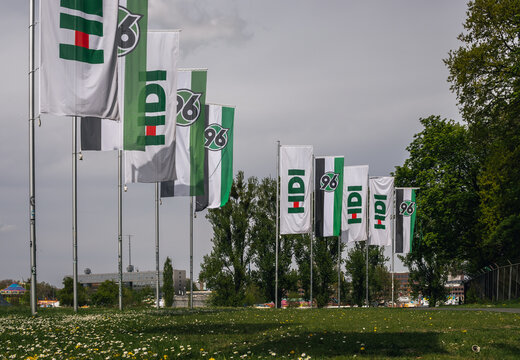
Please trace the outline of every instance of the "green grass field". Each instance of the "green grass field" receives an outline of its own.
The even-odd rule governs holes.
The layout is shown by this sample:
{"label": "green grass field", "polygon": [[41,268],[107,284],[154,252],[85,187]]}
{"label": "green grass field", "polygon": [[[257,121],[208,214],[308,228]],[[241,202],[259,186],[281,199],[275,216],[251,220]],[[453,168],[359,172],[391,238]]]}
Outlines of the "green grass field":
{"label": "green grass field", "polygon": [[[395,309],[297,309],[275,310],[234,309],[176,310],[127,310],[122,313],[113,309],[81,309],[77,316],[69,309],[41,309],[37,318],[32,318],[27,309],[0,309],[0,359],[212,359],[307,359],[381,358],[418,359],[469,359],[473,358],[492,359],[520,358],[520,314],[476,311],[467,311]],[[479,353],[471,349],[473,345],[479,346]]]}

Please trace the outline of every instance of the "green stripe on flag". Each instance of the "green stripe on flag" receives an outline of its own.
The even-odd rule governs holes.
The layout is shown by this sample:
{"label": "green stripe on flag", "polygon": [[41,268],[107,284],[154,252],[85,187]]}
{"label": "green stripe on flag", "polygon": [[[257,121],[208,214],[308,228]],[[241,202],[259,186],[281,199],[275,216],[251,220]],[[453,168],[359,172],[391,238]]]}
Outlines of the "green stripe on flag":
{"label": "green stripe on flag", "polygon": [[146,145],[148,146],[151,145],[164,145],[165,143],[165,135],[159,135],[155,136],[145,136]]}
{"label": "green stripe on flag", "polygon": [[74,60],[83,62],[91,64],[102,64],[104,61],[104,54],[103,50],[94,50],[85,48],[78,46],[67,44],[59,44],[59,57],[63,59],[70,60]]}
{"label": "green stripe on flag", "polygon": [[206,71],[194,70],[191,74],[191,91],[197,93],[202,93],[200,100],[200,113],[198,119],[194,121],[190,127],[190,195],[193,196],[204,195],[204,168],[205,150],[204,146],[205,140],[204,134],[205,126],[206,109],[205,105],[206,93],[207,73]]}
{"label": "green stripe on flag", "polygon": [[159,115],[161,116],[146,116],[145,119],[145,125],[148,126],[160,126],[165,125],[165,116],[163,115]]}
{"label": "green stripe on flag", "polygon": [[99,36],[103,36],[103,24],[102,22],[90,20],[77,16],[61,13],[60,16],[60,28],[78,31],[88,34],[93,35]]}
{"label": "green stripe on flag", "polygon": [[333,230],[333,236],[340,236],[341,234],[342,211],[343,189],[343,180],[344,158],[342,157],[334,157],[334,173],[339,174],[339,182],[334,193],[334,210],[333,217],[334,215]]}
{"label": "green stripe on flag", "polygon": [[65,8],[81,11],[85,13],[99,16],[103,17],[103,0],[61,0],[60,5]]}
{"label": "green stripe on flag", "polygon": [[145,121],[141,121],[145,118],[145,104],[146,98],[144,89],[146,85],[146,75],[147,37],[148,1],[134,0],[127,0],[127,9],[132,13],[136,13],[144,16],[139,20],[140,34],[139,43],[133,51],[124,56],[123,60],[125,64],[124,85],[124,119],[123,123],[124,129],[124,135],[123,146],[124,150],[135,150],[144,151],[146,146],[145,133]]}
{"label": "green stripe on flag", "polygon": [[417,209],[416,196],[415,189],[412,189],[411,192],[411,201],[415,203],[415,210],[412,215],[410,221],[410,237],[409,242],[410,240],[410,252],[412,252],[413,246],[413,241],[415,224]]}
{"label": "green stripe on flag", "polygon": [[228,137],[228,142],[224,149],[221,152],[221,207],[225,205],[229,199],[233,178],[233,150],[234,128],[234,116],[235,108],[222,107],[222,127],[228,129],[227,135]]}

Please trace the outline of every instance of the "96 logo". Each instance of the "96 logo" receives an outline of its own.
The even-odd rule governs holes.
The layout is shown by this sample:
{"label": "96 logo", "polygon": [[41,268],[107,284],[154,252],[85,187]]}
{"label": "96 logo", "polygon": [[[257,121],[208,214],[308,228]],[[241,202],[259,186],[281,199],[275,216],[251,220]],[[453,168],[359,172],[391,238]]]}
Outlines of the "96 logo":
{"label": "96 logo", "polygon": [[140,33],[139,20],[144,16],[139,14],[133,14],[127,9],[125,7],[119,6],[119,15],[118,13],[119,22],[117,30],[118,50],[118,56],[121,57],[126,55],[134,50],[137,46],[139,42],[140,37]]}
{"label": "96 logo", "polygon": [[184,126],[189,126],[195,122],[198,118],[200,114],[201,107],[200,102],[200,98],[202,95],[202,93],[195,93],[188,89],[179,89],[177,92],[177,125]]}
{"label": "96 logo", "polygon": [[320,190],[329,192],[333,192],[337,188],[339,181],[338,182],[339,176],[340,175],[333,172],[326,172],[320,179]]}
{"label": "96 logo", "polygon": [[228,139],[228,133],[229,129],[224,128],[218,124],[211,124],[207,126],[204,132],[205,140],[205,147],[209,150],[214,151],[218,151],[222,149],[227,145]]}
{"label": "96 logo", "polygon": [[416,204],[415,202],[409,201],[403,201],[400,205],[399,207],[401,216],[411,216],[415,212]]}

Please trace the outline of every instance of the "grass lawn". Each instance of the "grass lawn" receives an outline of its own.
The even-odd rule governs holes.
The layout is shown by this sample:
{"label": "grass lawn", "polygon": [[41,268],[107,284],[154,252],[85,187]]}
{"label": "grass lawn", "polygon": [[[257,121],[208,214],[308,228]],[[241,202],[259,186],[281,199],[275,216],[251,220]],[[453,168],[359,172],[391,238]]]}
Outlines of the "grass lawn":
{"label": "grass lawn", "polygon": [[[40,309],[38,317],[32,318],[28,309],[0,309],[0,359],[172,359],[298,359],[391,358],[414,359],[493,359],[520,358],[520,314],[474,311],[442,311],[374,308],[257,310],[253,309],[205,309],[191,312],[187,310],[153,310],[145,309],[127,310],[122,313],[113,309],[81,309],[77,316],[69,309]],[[471,349],[474,344],[480,348],[478,353]]]}

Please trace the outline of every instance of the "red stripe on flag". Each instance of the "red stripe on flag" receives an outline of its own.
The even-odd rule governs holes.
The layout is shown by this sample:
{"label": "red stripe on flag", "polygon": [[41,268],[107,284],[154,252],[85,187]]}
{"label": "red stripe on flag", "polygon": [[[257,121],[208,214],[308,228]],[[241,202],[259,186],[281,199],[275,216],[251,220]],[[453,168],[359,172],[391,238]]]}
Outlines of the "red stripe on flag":
{"label": "red stripe on flag", "polygon": [[85,33],[79,31],[75,31],[75,45],[81,47],[89,49],[89,35]]}
{"label": "red stripe on flag", "polygon": [[156,126],[147,126],[146,129],[146,136],[156,136]]}

